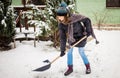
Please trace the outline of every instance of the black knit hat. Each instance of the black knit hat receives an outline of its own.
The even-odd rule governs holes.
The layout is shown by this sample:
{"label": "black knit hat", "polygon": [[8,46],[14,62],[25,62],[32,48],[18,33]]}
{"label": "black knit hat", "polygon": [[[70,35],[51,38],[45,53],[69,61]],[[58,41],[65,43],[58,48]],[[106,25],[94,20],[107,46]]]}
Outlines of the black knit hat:
{"label": "black knit hat", "polygon": [[56,12],[57,15],[60,16],[67,16],[68,12],[68,11],[67,7],[66,9],[67,5],[65,2],[62,2]]}

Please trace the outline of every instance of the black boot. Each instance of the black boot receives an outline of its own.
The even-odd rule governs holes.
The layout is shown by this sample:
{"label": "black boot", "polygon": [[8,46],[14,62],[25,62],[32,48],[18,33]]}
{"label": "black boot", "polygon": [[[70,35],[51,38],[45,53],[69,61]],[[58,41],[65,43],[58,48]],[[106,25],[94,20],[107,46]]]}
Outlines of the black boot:
{"label": "black boot", "polygon": [[90,74],[91,72],[90,64],[86,64],[85,67],[86,65],[86,74]]}
{"label": "black boot", "polygon": [[73,65],[68,65],[68,70],[63,74],[66,76],[72,73],[73,71]]}

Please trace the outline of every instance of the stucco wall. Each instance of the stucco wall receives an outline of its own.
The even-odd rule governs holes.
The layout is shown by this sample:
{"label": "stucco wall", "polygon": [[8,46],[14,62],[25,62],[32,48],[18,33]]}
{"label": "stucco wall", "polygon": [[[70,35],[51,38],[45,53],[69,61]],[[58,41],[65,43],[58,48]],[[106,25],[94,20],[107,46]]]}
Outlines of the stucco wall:
{"label": "stucco wall", "polygon": [[93,23],[96,23],[95,17],[95,13],[97,13],[97,17],[105,17],[106,19],[105,23],[112,24],[120,24],[120,8],[106,8],[106,0],[76,0],[77,11],[80,13],[89,17],[92,19]]}

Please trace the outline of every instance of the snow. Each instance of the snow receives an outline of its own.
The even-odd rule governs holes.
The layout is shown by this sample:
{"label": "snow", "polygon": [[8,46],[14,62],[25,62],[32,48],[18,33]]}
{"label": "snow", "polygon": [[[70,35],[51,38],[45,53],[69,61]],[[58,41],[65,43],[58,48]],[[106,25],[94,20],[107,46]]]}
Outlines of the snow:
{"label": "snow", "polygon": [[23,27],[21,28],[22,32],[20,32],[20,28],[15,28],[16,32],[15,38],[17,39],[18,38],[25,38],[26,37],[25,34],[27,34],[27,37],[32,38],[34,38],[39,35],[40,31],[40,28],[38,27],[37,26],[35,30],[36,30],[34,33],[34,27],[29,27],[28,31],[27,29],[24,28],[26,27]]}
{"label": "snow", "polygon": [[5,28],[7,26],[4,18],[1,22],[2,26],[3,24]]}
{"label": "snow", "polygon": [[85,52],[89,60],[91,65],[92,73],[87,75],[85,73],[85,67],[77,51],[78,51],[76,47],[74,49],[74,53],[73,51],[74,57],[74,69],[73,73],[66,77],[64,75],[65,70],[66,72],[67,66],[66,62],[67,60],[67,55],[64,55],[66,56],[60,58],[51,65],[50,69],[47,70],[42,72],[33,72],[32,70],[37,68],[49,64],[41,62],[47,59],[51,61],[58,56],[59,56],[60,52],[59,50],[49,46],[49,45],[53,43],[50,41],[43,41],[37,42],[37,46],[35,48],[33,42],[34,41],[22,41],[21,44],[18,40],[16,43],[17,48],[6,51],[1,51],[0,54],[0,78],[120,78],[120,73],[119,69],[120,63],[120,47],[119,49],[120,43],[120,35],[119,37],[120,31],[107,31],[103,30],[99,31],[100,30],[95,30],[95,33],[97,37],[100,42],[100,44],[96,45],[95,42],[95,40],[88,42],[85,48]]}

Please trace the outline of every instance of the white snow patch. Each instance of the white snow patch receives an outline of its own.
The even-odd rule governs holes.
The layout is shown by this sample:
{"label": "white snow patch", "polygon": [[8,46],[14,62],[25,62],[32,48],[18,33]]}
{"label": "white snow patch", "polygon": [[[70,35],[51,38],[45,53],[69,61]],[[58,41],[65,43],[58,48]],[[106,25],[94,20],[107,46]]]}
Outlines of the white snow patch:
{"label": "white snow patch", "polygon": [[85,48],[85,52],[89,60],[91,65],[92,73],[88,75],[85,74],[85,67],[80,56],[76,47],[75,46],[73,54],[75,56],[73,57],[74,63],[74,70],[72,74],[71,74],[67,77],[64,76],[64,72],[66,71],[67,67],[67,53],[64,57],[60,58],[51,65],[50,69],[47,70],[42,72],[33,72],[32,70],[42,66],[47,65],[47,63],[46,63],[41,62],[47,59],[51,61],[58,56],[59,56],[60,52],[60,51],[55,49],[55,48],[48,46],[53,42],[49,41],[43,42],[44,41],[37,42],[37,47],[35,48],[32,41],[22,41],[22,43],[16,42],[17,48],[7,51],[1,51],[0,54],[0,78],[120,78],[120,73],[119,69],[120,63],[120,47],[119,49],[120,43],[120,35],[119,37],[120,31],[106,31],[102,30],[102,31],[95,30],[95,33],[97,37],[100,42],[100,44],[96,45],[95,42],[95,40],[88,42]]}

